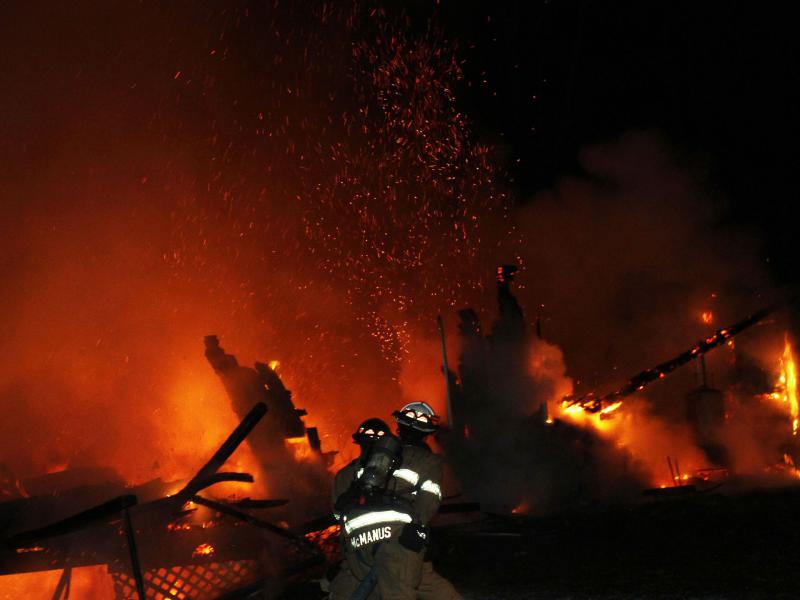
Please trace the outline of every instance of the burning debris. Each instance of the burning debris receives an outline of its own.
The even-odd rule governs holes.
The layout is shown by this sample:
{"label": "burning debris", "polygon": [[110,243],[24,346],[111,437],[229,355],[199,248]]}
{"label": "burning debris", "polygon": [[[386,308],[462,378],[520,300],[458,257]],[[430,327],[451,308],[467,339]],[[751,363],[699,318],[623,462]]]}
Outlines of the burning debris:
{"label": "burning debris", "polygon": [[302,515],[319,514],[327,509],[325,502],[313,491],[330,486],[330,476],[327,470],[336,452],[330,452],[323,454],[317,428],[306,428],[302,420],[306,410],[295,408],[291,398],[291,392],[287,390],[277,372],[277,360],[269,364],[256,362],[254,368],[240,366],[236,358],[222,349],[216,336],[205,337],[205,356],[217,375],[222,380],[236,414],[242,417],[252,404],[262,402],[271,408],[265,417],[263,426],[253,432],[248,441],[260,464],[263,475],[270,483],[270,488],[278,494],[296,499],[290,507],[295,513],[296,518]]}
{"label": "burning debris", "polygon": [[[275,525],[247,511],[285,506],[285,500],[244,500],[236,502],[223,502],[201,495],[204,490],[226,481],[253,482],[252,474],[221,472],[221,468],[267,413],[267,404],[258,401],[244,416],[240,424],[205,465],[175,492],[167,492],[173,485],[158,480],[132,489],[116,484],[99,488],[83,486],[7,502],[0,504],[0,521],[3,541],[0,547],[0,575],[62,569],[63,574],[56,588],[54,598],[68,597],[73,568],[104,564],[112,576],[116,599],[144,598],[217,599],[220,593],[245,585],[278,589],[294,576],[319,566],[324,560],[316,546],[286,526]],[[95,502],[113,492],[126,494],[74,514],[77,507]],[[286,391],[276,383],[277,376],[272,374],[273,389]],[[24,530],[36,521],[47,523],[34,529]],[[202,506],[212,518],[198,517]],[[280,436],[272,443],[281,445]]]}
{"label": "burning debris", "polygon": [[610,414],[620,407],[624,398],[644,389],[647,385],[664,378],[680,367],[700,358],[706,353],[731,340],[736,335],[761,321],[773,313],[779,307],[774,306],[762,309],[727,328],[720,329],[712,335],[698,342],[686,351],[671,359],[635,375],[621,388],[601,396],[591,393],[578,398],[566,397],[562,400],[562,405],[565,411],[585,410],[592,413],[598,412],[602,415]]}

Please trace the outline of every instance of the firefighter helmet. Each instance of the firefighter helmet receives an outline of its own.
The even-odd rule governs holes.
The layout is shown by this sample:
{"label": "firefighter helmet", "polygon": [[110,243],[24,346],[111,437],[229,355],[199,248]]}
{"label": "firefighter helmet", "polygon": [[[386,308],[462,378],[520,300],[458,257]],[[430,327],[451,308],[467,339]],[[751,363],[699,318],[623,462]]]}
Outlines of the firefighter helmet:
{"label": "firefighter helmet", "polygon": [[370,444],[379,439],[387,435],[391,435],[390,427],[383,420],[376,418],[370,418],[360,424],[357,429],[352,435],[353,439],[357,444],[362,445]]}
{"label": "firefighter helmet", "polygon": [[426,435],[437,431],[439,419],[432,407],[426,403],[417,401],[406,404],[399,411],[395,411],[393,415],[400,427],[407,427]]}

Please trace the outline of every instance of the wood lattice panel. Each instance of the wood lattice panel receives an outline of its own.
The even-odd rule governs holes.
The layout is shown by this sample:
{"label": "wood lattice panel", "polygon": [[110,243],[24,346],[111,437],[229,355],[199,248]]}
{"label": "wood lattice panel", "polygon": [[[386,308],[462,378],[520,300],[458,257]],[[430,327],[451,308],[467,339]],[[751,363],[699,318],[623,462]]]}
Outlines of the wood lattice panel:
{"label": "wood lattice panel", "polygon": [[[222,593],[242,586],[257,578],[257,563],[253,561],[232,561],[228,562],[181,566],[144,571],[145,587],[147,599],[160,600],[214,600]],[[125,573],[112,573],[116,600],[138,600],[133,577]]]}

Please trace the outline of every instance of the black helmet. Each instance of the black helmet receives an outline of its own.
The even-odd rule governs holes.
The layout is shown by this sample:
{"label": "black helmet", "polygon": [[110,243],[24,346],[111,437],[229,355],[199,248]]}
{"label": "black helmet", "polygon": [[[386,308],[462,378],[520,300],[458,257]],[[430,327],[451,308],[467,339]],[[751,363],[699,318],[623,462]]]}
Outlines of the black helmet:
{"label": "black helmet", "polygon": [[391,434],[390,428],[383,420],[376,418],[370,418],[360,424],[352,436],[354,441],[361,446],[368,445],[385,436]]}
{"label": "black helmet", "polygon": [[399,411],[395,411],[393,414],[401,430],[405,428],[412,429],[424,436],[435,432],[438,427],[438,417],[430,406],[424,402],[411,402],[402,407]]}

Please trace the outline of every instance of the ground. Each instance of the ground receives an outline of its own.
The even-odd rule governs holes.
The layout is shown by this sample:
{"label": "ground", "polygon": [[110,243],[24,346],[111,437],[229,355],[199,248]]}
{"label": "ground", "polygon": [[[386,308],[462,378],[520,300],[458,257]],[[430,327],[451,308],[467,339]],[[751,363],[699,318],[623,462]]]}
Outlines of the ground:
{"label": "ground", "polygon": [[482,524],[440,531],[444,547],[436,562],[437,569],[453,581],[469,600],[513,600],[527,598],[562,600],[620,600],[660,598],[711,600],[749,598],[779,599],[800,598],[800,489],[753,492],[735,497],[714,493],[663,502],[652,502],[634,508],[585,512],[546,518],[518,519],[490,518]]}

